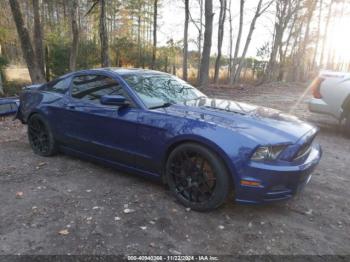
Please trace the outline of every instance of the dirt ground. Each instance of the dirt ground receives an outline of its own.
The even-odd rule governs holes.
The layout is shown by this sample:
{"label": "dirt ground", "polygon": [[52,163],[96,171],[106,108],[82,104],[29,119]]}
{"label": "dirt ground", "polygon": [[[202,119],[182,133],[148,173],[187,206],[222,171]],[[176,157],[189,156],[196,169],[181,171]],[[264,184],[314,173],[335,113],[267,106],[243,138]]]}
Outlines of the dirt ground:
{"label": "dirt ground", "polygon": [[50,158],[43,158],[33,154],[26,139],[26,127],[7,118],[0,122],[0,254],[174,254],[211,254],[215,255],[230,254],[350,254],[350,172],[349,168],[350,156],[350,140],[342,137],[338,130],[338,123],[329,117],[321,116],[309,113],[304,100],[308,97],[301,97],[306,87],[299,84],[274,84],[266,86],[254,87],[244,86],[233,89],[219,88],[206,90],[207,94],[271,107],[295,114],[319,126],[321,131],[317,139],[324,149],[323,158],[311,180],[302,193],[290,201],[262,206],[241,206],[229,201],[220,209],[207,213],[199,213],[188,210],[176,202],[167,189],[163,185],[65,155],[60,155]]}

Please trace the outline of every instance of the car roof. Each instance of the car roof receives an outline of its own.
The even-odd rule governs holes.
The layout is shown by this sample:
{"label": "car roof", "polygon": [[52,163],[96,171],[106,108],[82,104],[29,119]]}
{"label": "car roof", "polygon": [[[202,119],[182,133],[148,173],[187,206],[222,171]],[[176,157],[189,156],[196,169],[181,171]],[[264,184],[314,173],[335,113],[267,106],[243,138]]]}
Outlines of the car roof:
{"label": "car roof", "polygon": [[[112,67],[109,67],[105,68],[100,68],[84,70],[79,71],[75,72],[74,73],[78,73],[91,72],[93,71],[98,72],[112,72],[117,74],[121,76],[126,75],[148,75],[146,74],[153,75],[169,75],[168,73],[152,70],[147,69],[135,68],[128,68]],[[66,77],[70,75],[73,74],[73,73],[70,73],[63,76]]]}

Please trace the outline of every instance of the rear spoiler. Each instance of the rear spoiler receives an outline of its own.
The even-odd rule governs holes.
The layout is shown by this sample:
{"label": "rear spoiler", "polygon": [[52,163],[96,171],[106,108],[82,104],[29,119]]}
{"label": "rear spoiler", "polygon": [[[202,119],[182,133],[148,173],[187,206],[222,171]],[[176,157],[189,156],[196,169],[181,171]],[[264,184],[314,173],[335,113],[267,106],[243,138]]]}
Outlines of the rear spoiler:
{"label": "rear spoiler", "polygon": [[23,90],[34,90],[39,88],[44,84],[33,84],[31,85],[30,85],[23,87]]}

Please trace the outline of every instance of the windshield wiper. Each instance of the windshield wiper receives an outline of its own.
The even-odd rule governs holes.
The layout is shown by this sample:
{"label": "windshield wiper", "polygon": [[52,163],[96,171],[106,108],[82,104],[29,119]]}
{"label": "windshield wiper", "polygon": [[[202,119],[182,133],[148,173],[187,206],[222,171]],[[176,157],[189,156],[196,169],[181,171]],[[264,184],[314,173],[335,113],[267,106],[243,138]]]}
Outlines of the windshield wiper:
{"label": "windshield wiper", "polygon": [[162,108],[168,107],[174,104],[175,103],[166,102],[165,103],[158,105],[150,107],[149,108],[149,109],[153,109]]}

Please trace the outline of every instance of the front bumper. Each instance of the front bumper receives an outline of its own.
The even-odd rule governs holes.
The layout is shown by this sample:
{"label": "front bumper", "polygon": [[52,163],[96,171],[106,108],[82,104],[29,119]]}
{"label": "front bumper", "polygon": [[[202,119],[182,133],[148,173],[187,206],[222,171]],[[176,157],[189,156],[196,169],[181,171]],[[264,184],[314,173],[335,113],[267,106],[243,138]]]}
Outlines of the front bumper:
{"label": "front bumper", "polygon": [[327,104],[321,99],[312,98],[308,100],[307,101],[308,107],[311,112],[319,113],[324,114],[329,114],[329,109]]}
{"label": "front bumper", "polygon": [[280,163],[276,165],[254,162],[250,162],[247,167],[242,169],[240,173],[241,174],[240,178],[241,180],[253,181],[257,182],[258,186],[242,185],[243,184],[236,185],[236,189],[235,194],[237,203],[254,204],[259,204],[288,199],[300,191],[311,179],[311,174],[321,159],[322,153],[321,147],[318,145],[313,145],[309,154],[301,163]]}
{"label": "front bumper", "polygon": [[308,100],[307,101],[308,107],[310,112],[328,115],[330,115],[338,119],[340,118],[341,112],[334,112],[330,109],[332,108],[322,99],[312,98]]}

